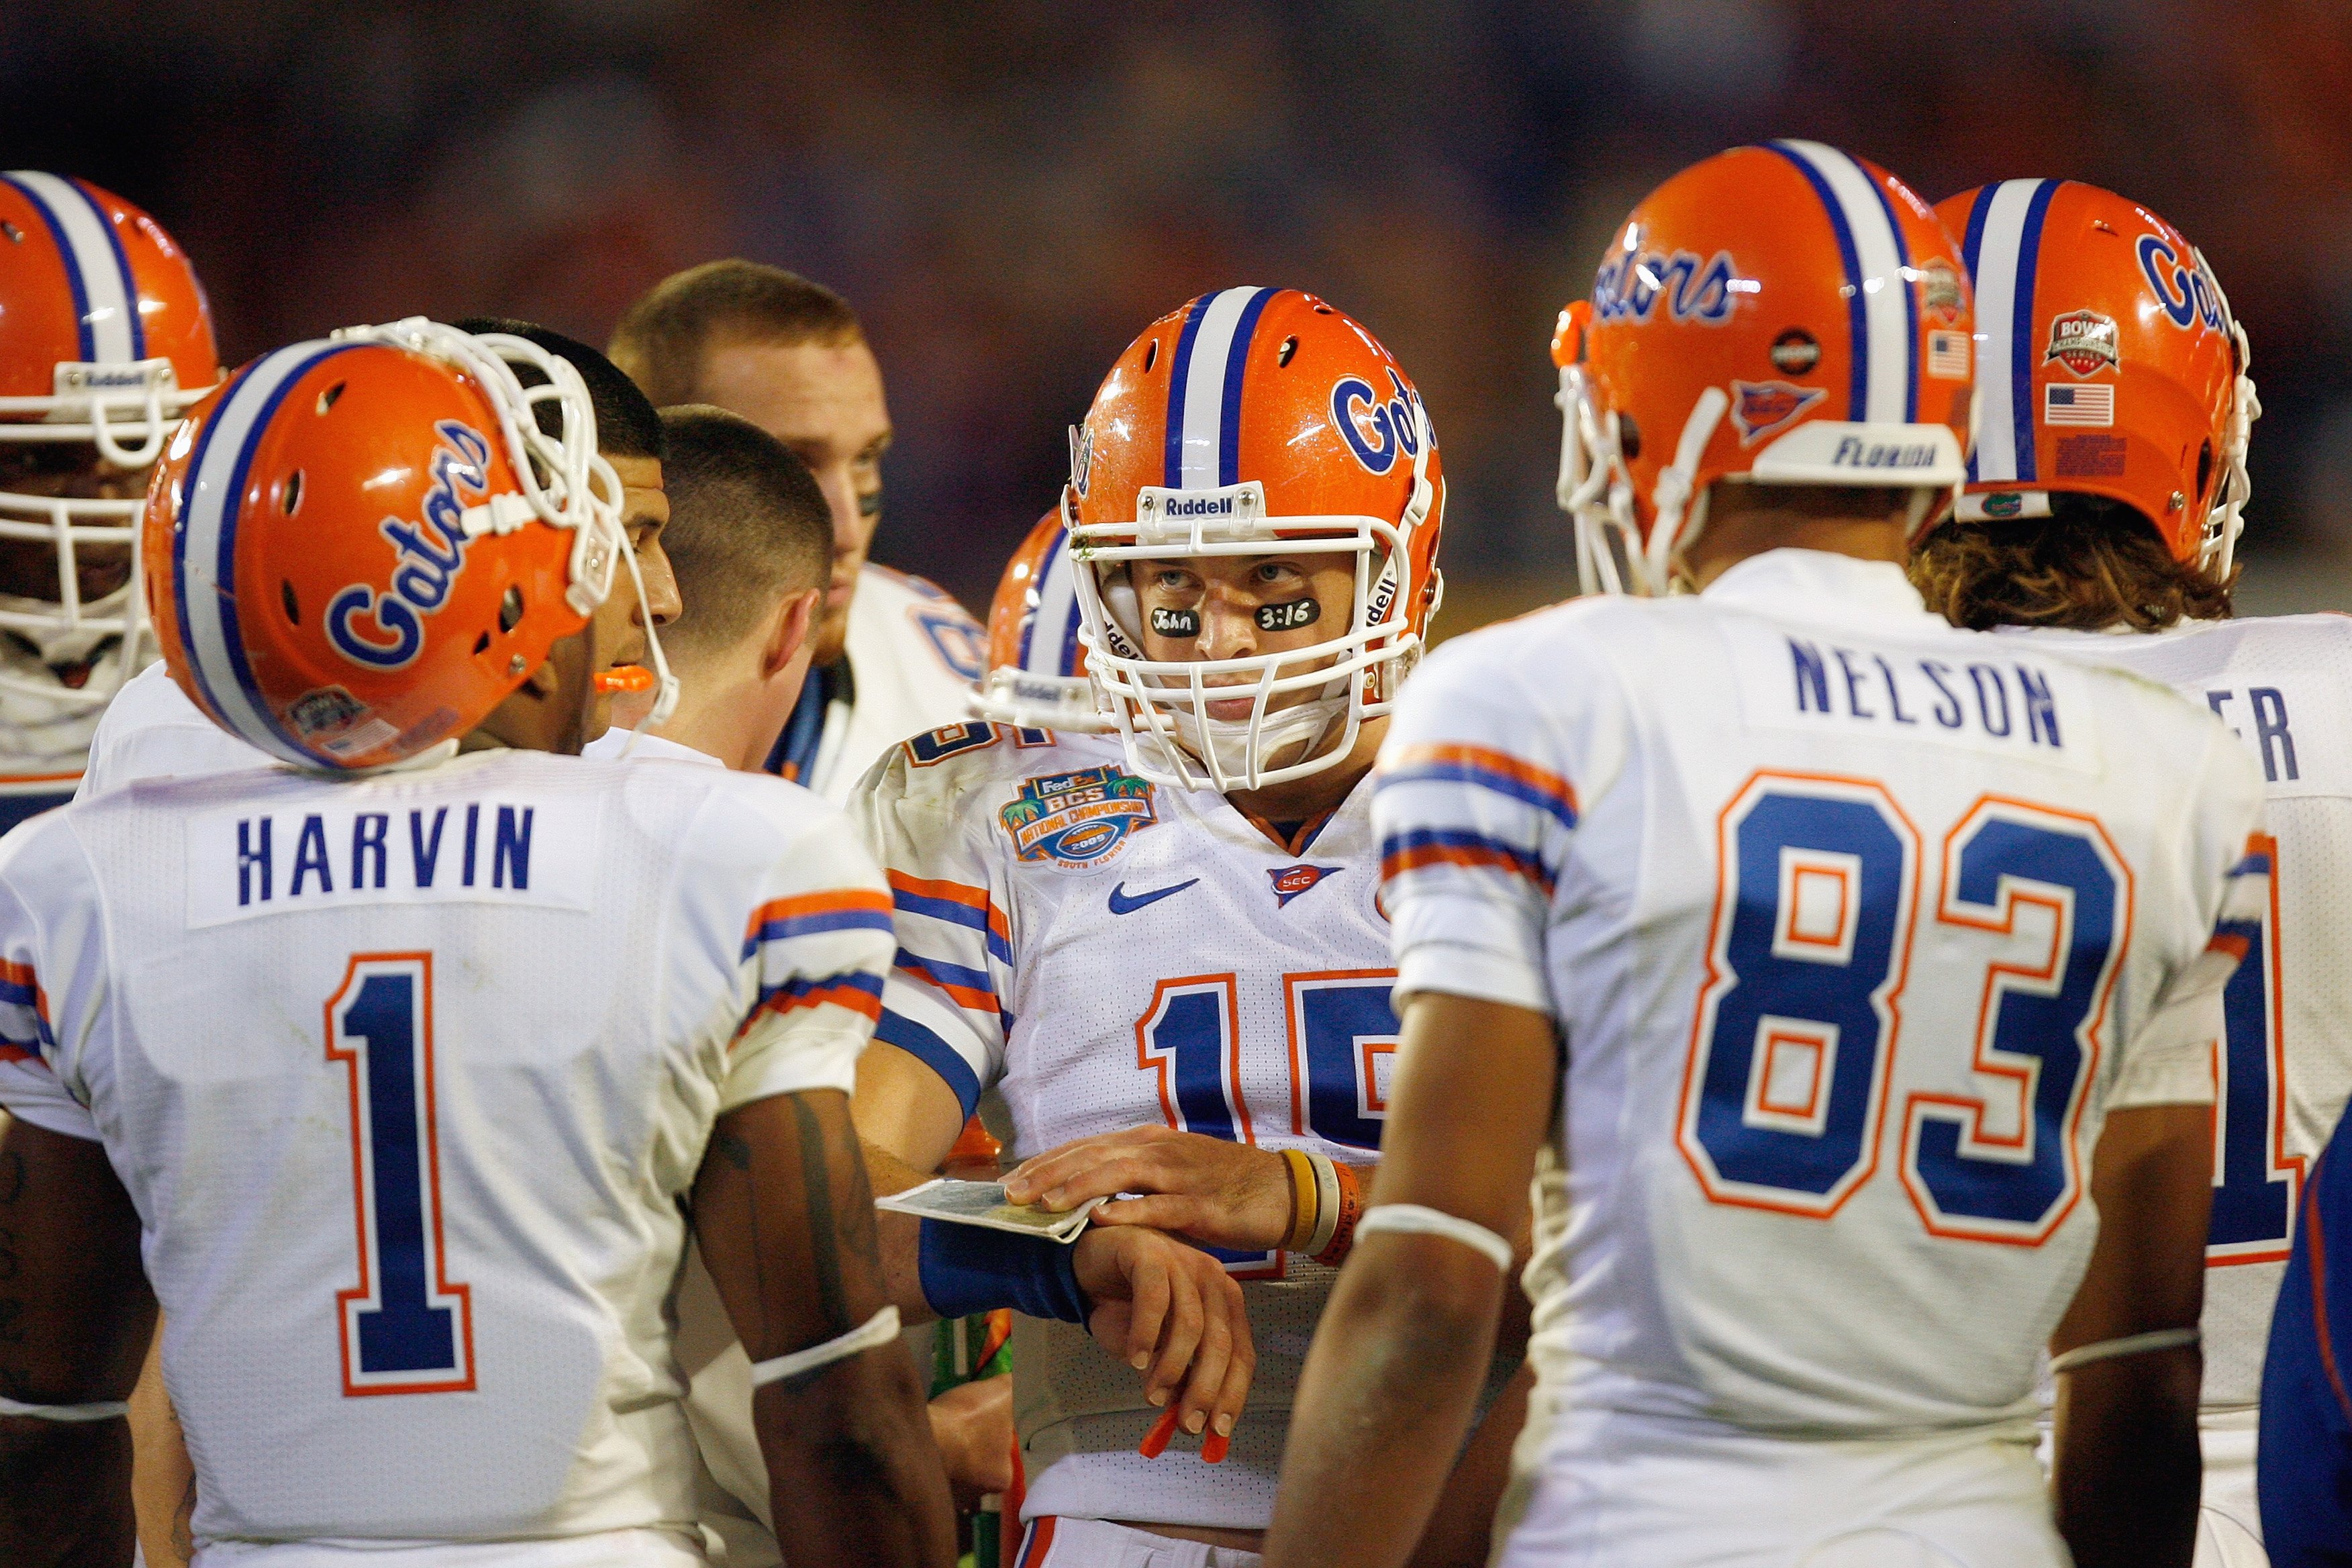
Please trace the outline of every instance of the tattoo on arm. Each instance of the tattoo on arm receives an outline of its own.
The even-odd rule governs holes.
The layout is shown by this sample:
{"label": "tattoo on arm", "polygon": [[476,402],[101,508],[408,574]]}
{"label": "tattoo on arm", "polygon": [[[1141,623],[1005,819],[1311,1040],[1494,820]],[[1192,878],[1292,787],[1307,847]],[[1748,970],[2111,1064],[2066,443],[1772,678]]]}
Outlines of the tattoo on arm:
{"label": "tattoo on arm", "polygon": [[787,1097],[795,1120],[808,1218],[807,1231],[815,1280],[825,1321],[832,1335],[847,1332],[851,1326],[841,1272],[837,1234],[838,1221],[832,1196],[826,1142],[816,1110],[800,1095]]}

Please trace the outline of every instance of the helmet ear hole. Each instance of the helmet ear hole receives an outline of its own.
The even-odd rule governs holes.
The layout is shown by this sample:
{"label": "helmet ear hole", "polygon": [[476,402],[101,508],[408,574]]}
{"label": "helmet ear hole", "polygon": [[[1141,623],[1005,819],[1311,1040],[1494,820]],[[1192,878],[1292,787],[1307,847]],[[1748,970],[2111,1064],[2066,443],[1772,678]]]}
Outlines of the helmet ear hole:
{"label": "helmet ear hole", "polygon": [[281,579],[281,605],[289,624],[299,626],[301,623],[299,603],[295,589],[289,579]]}
{"label": "helmet ear hole", "polygon": [[2206,498],[2213,467],[2213,447],[2210,438],[2201,445],[2199,457],[2195,492],[2197,500],[2200,502]]}
{"label": "helmet ear hole", "polygon": [[519,586],[510,584],[506,590],[502,598],[499,615],[499,629],[502,634],[511,633],[522,616],[524,608],[523,598]]}
{"label": "helmet ear hole", "polygon": [[322,391],[318,401],[317,413],[323,416],[332,408],[345,390],[347,384],[340,381]]}
{"label": "helmet ear hole", "polygon": [[1642,438],[1638,426],[1631,414],[1620,414],[1618,421],[1620,452],[1629,461],[1639,458],[1642,447]]}

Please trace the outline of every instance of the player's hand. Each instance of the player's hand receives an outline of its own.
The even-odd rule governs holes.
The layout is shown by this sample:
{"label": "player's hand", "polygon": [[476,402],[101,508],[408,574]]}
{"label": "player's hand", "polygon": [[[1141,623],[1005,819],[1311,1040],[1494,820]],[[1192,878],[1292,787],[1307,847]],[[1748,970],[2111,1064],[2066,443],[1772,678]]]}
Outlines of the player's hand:
{"label": "player's hand", "polygon": [[971,1511],[983,1495],[1003,1494],[1012,1486],[1013,1434],[1009,1373],[957,1385],[929,1401],[928,1412],[934,1440],[940,1450],[959,1510]]}
{"label": "player's hand", "polygon": [[1180,1426],[1196,1436],[1208,1427],[1228,1436],[1242,1410],[1255,1372],[1255,1355],[1240,1287],[1213,1257],[1159,1231],[1131,1226],[1090,1227],[1075,1242],[1076,1278],[1095,1306],[1088,1325],[1097,1342],[1144,1374],[1146,1399],[1157,1408],[1175,1399]]}
{"label": "player's hand", "polygon": [[1055,1211],[1066,1211],[1092,1198],[1125,1193],[1146,1194],[1106,1203],[1092,1216],[1101,1226],[1147,1226],[1187,1237],[1202,1244],[1252,1251],[1279,1248],[1286,1239],[1291,1220],[1292,1185],[1286,1163],[1279,1153],[1225,1140],[1162,1127],[1143,1127],[1081,1139],[1024,1162],[1003,1178],[1007,1199],[1017,1204],[1039,1203]]}

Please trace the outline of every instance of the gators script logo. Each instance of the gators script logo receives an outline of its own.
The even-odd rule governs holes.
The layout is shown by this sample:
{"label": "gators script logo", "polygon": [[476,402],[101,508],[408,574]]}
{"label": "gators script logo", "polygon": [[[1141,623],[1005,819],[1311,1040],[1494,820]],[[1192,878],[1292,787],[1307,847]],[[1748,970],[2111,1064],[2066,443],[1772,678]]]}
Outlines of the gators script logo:
{"label": "gators script logo", "polygon": [[1017,858],[1024,862],[1048,862],[1067,868],[1084,868],[1105,863],[1132,832],[1158,821],[1151,784],[1108,764],[1070,773],[1033,777],[1023,782],[1018,797],[1001,809],[1000,816],[1014,845]]}

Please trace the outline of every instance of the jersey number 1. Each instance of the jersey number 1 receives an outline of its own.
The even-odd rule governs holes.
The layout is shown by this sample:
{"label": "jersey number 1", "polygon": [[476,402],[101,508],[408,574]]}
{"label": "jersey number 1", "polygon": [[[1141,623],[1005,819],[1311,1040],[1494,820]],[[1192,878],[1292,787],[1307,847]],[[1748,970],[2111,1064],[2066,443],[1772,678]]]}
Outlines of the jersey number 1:
{"label": "jersey number 1", "polygon": [[447,1281],[443,1241],[433,1058],[432,955],[428,952],[354,954],[339,988],[325,1005],[327,1059],[348,1068],[359,1284],[338,1293],[344,1394],[348,1396],[467,1391],[475,1388],[469,1287]]}
{"label": "jersey number 1", "polygon": [[2298,1199],[2305,1162],[2284,1152],[2287,1111],[2277,974],[2279,964],[2277,919],[2280,866],[2274,839],[2258,836],[2252,847],[2271,858],[2271,900],[2266,919],[2246,930],[2247,952],[2225,989],[2225,1050],[2218,1084],[2216,1171],[2209,1238],[2208,1264],[2218,1266],[2284,1260],[2289,1253],[2290,1222]]}

